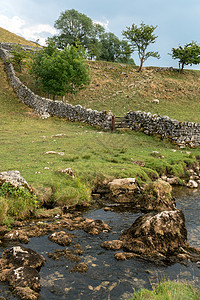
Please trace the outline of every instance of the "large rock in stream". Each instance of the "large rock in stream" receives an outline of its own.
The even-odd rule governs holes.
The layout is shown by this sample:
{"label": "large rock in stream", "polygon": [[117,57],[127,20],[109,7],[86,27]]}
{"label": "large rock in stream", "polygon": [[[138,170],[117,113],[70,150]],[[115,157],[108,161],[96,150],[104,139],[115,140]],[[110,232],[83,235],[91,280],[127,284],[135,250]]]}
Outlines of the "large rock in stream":
{"label": "large rock in stream", "polygon": [[188,246],[187,239],[187,230],[185,224],[185,220],[183,212],[179,210],[173,211],[163,211],[159,213],[149,213],[142,216],[137,219],[129,229],[125,231],[120,235],[120,239],[123,243],[123,249],[126,251],[136,253],[150,258],[155,257],[162,259],[165,259],[171,256],[179,253],[180,249]]}
{"label": "large rock in stream", "polygon": [[176,206],[174,201],[171,195],[172,188],[170,184],[162,180],[158,180],[154,182],[146,184],[143,189],[141,188],[135,178],[125,178],[121,179],[115,179],[108,182],[105,180],[102,184],[98,184],[94,192],[98,194],[102,197],[117,203],[123,204],[124,203],[131,203],[132,206],[139,209],[148,211],[152,211],[152,210],[156,211],[175,210]]}
{"label": "large rock in stream", "polygon": [[10,286],[13,293],[21,299],[26,299],[35,300],[39,297],[40,285],[40,277],[39,273],[40,269],[45,262],[44,257],[38,254],[34,251],[30,249],[20,246],[15,246],[11,248],[4,250],[1,257],[0,262],[0,280],[8,282],[9,286]]}

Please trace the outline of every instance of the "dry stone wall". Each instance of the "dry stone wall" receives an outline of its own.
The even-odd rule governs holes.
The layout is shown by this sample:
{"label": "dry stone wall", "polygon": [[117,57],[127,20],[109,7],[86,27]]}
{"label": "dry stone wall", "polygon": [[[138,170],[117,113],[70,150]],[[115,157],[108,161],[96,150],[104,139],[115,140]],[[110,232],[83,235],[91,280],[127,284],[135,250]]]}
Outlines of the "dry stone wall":
{"label": "dry stone wall", "polygon": [[155,114],[148,113],[139,111],[135,111],[133,112],[129,112],[125,115],[124,119],[126,126],[132,129],[132,130],[141,131],[148,135],[157,135],[164,139],[164,138],[168,139],[175,144],[180,146],[184,146],[195,147],[200,146],[200,123],[186,122],[180,122],[176,120],[170,118],[166,116],[162,116]]}
{"label": "dry stone wall", "polygon": [[[0,56],[4,63],[8,78],[11,84],[21,101],[38,112],[43,117],[56,116],[73,121],[78,121],[90,124],[91,125],[100,127],[104,129],[112,130],[113,126],[112,122],[113,116],[111,112],[94,110],[85,108],[80,105],[73,105],[68,103],[64,103],[61,101],[55,101],[41,97],[35,94],[21,82],[15,73],[13,66],[10,62],[10,51],[12,48],[12,44],[0,43]],[[124,122],[125,126],[132,129],[132,130],[141,131],[149,135],[157,135],[164,139],[164,138],[169,140],[175,144],[181,146],[197,147],[200,146],[200,123],[186,122],[181,122],[171,119],[168,117],[139,111],[134,111],[132,112],[128,112],[124,117]],[[34,49],[32,47],[20,45],[26,50]]]}
{"label": "dry stone wall", "polygon": [[[90,124],[91,125],[100,127],[104,129],[111,129],[112,125],[112,113],[105,111],[100,111],[85,108],[80,105],[73,105],[68,103],[64,103],[61,101],[55,101],[41,97],[35,94],[28,88],[24,85],[16,75],[13,66],[10,61],[10,51],[13,44],[0,43],[0,56],[4,63],[8,78],[13,88],[21,101],[39,113],[43,117],[56,116],[67,119],[71,121],[78,121]],[[25,48],[29,50],[30,46]]]}

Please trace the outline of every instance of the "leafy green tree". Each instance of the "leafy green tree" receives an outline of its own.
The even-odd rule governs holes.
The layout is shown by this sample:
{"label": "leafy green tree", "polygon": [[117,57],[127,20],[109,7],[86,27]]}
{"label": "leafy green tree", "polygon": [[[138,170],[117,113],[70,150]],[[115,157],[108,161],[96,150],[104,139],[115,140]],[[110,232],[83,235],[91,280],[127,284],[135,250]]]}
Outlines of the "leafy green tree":
{"label": "leafy green tree", "polygon": [[139,70],[137,71],[142,71],[143,63],[150,57],[158,58],[159,60],[160,56],[159,53],[153,51],[147,52],[147,49],[149,45],[155,43],[157,36],[155,36],[154,32],[157,27],[157,26],[150,25],[146,25],[142,22],[139,27],[133,23],[131,27],[127,27],[126,26],[127,30],[122,32],[123,36],[130,42],[130,45],[132,49],[132,52],[137,51],[139,56],[140,62]]}
{"label": "leafy green tree", "polygon": [[102,45],[100,40],[102,35],[105,33],[105,29],[99,24],[93,24],[93,28],[90,39],[89,39],[87,47],[87,51],[88,57],[92,60],[93,58],[98,59],[99,59],[100,55],[101,55]]}
{"label": "leafy green tree", "polygon": [[40,51],[34,56],[32,65],[31,72],[35,77],[38,82],[42,85],[44,91],[54,95],[54,99],[55,95],[59,95],[63,96],[67,93],[76,94],[80,90],[84,88],[89,84],[90,80],[89,76],[88,69],[84,61],[83,50],[80,46],[76,47],[70,44],[61,51],[60,52],[52,42],[47,47]]}
{"label": "leafy green tree", "polygon": [[26,57],[27,56],[25,51],[20,47],[22,46],[15,44],[17,45],[13,45],[12,48],[11,55],[12,53],[12,59],[11,59],[14,64],[20,73],[22,71],[23,63],[23,62]]}
{"label": "leafy green tree", "polygon": [[185,65],[190,65],[195,64],[195,65],[200,63],[200,47],[196,42],[193,42],[186,44],[184,47],[180,46],[177,48],[172,48],[172,54],[169,55],[171,55],[173,59],[178,59],[179,61],[179,70],[182,74]]}
{"label": "leafy green tree", "polygon": [[126,41],[121,41],[115,34],[108,32],[110,33],[105,33],[101,35],[100,41],[101,45],[101,53],[99,57],[100,61],[101,60],[116,62],[116,61],[121,62],[128,63],[129,59],[130,61],[131,52],[130,47]]}
{"label": "leafy green tree", "polygon": [[69,44],[75,46],[76,44],[76,39],[78,39],[82,45],[83,47],[87,48],[88,43],[91,36],[93,32],[93,23],[91,19],[92,18],[90,18],[84,14],[80,13],[74,9],[70,9],[72,10],[67,10],[61,13],[60,17],[58,19],[55,23],[55,25],[54,25],[56,29],[60,30],[60,34],[59,35],[54,37],[54,39],[58,47],[63,49],[65,47]]}

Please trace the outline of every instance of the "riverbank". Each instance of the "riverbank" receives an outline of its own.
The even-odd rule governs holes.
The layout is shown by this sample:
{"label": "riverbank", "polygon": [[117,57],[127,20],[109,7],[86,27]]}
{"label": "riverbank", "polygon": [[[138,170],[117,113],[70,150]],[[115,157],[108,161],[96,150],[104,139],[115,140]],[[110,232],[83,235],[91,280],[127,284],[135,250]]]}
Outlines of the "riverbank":
{"label": "riverbank", "polygon": [[[109,240],[114,240],[118,239],[121,232],[129,228],[136,219],[143,215],[139,210],[135,210],[132,206],[103,200],[88,208],[82,211],[70,211],[66,214],[61,216],[61,212],[49,210],[49,214],[45,219],[45,214],[41,213],[38,218],[29,222],[16,222],[13,229],[4,234],[5,237],[0,245],[1,251],[12,246],[22,246],[33,250],[46,259],[45,265],[40,269],[41,285],[41,289],[39,299],[64,299],[68,297],[71,299],[97,299],[100,297],[113,299],[128,299],[133,292],[138,290],[142,287],[150,290],[159,282],[163,280],[178,280],[192,281],[197,288],[199,285],[199,269],[196,263],[183,261],[178,263],[171,263],[166,264],[161,262],[156,263],[146,259],[137,258],[118,261],[114,257],[120,250],[109,251],[101,247],[102,242]],[[199,247],[199,229],[200,224],[199,213],[199,191],[182,187],[180,192],[178,192],[179,188],[174,193],[176,200],[177,208],[182,209],[185,216],[185,220],[188,233],[188,240],[191,246]],[[92,222],[92,220],[102,220],[95,223],[90,228],[94,233],[98,233],[94,228],[99,229],[99,234],[92,234],[88,229],[87,222]],[[7,286],[1,286],[1,289],[5,291]],[[68,245],[62,244],[63,239]],[[61,236],[58,232],[62,232]]]}

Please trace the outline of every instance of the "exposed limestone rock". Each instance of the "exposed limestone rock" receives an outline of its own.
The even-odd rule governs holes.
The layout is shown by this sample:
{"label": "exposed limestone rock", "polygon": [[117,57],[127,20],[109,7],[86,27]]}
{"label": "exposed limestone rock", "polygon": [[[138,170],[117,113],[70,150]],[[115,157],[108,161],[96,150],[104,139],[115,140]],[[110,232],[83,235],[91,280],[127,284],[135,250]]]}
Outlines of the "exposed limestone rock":
{"label": "exposed limestone rock", "polygon": [[124,203],[133,202],[135,201],[134,197],[140,193],[140,191],[139,186],[135,178],[124,178],[122,179],[115,179],[109,182],[105,180],[102,184],[98,184],[98,185],[95,190],[96,193],[99,193],[103,195],[108,199],[118,203]]}
{"label": "exposed limestone rock", "polygon": [[56,243],[62,246],[67,246],[71,244],[73,234],[69,234],[64,231],[59,231],[61,232],[56,232],[50,235],[49,238],[51,241]]}
{"label": "exposed limestone rock", "polygon": [[175,201],[173,199],[171,195],[172,188],[168,182],[162,180],[158,180],[149,184],[146,184],[144,188],[140,188],[135,178],[126,178],[122,179],[114,179],[113,181],[109,182],[104,181],[102,184],[99,183],[94,192],[101,194],[105,198],[118,203],[131,203],[134,208],[150,211],[151,210],[159,211],[168,210],[172,210],[176,209],[175,205]]}
{"label": "exposed limestone rock", "polygon": [[138,254],[129,252],[117,252],[119,253],[115,253],[115,259],[119,260],[123,260],[135,258],[139,258],[140,256]]}
{"label": "exposed limestone rock", "polygon": [[101,247],[109,250],[117,250],[121,249],[121,248],[123,244],[123,242],[119,240],[114,240],[112,241],[106,241],[101,244]]}
{"label": "exposed limestone rock", "polygon": [[163,211],[159,213],[150,213],[145,215],[138,218],[129,229],[123,232],[120,236],[120,240],[123,241],[123,248],[127,251],[150,257],[154,256],[158,258],[165,259],[167,256],[174,255],[174,253],[178,253],[181,247],[183,248],[188,246],[187,239],[187,232],[185,224],[185,219],[183,213],[179,210],[174,211]]}
{"label": "exposed limestone rock", "polygon": [[70,272],[77,272],[84,273],[88,271],[88,265],[85,263],[80,263],[78,264],[74,267],[72,268]]}
{"label": "exposed limestone rock", "polygon": [[171,196],[172,188],[170,184],[162,180],[158,180],[149,184],[146,184],[143,191],[142,195],[141,195],[139,204],[142,209],[147,210],[163,211],[168,210],[175,210],[176,208],[175,202]]}
{"label": "exposed limestone rock", "polygon": [[132,202],[135,195],[138,194],[139,190],[139,187],[137,183],[135,178],[125,178],[123,179],[115,179],[111,182],[108,183],[108,185],[110,192],[108,197],[116,202],[122,203],[127,202]]}
{"label": "exposed limestone rock", "polygon": [[84,231],[88,233],[93,235],[97,235],[102,232],[107,232],[111,230],[111,228],[105,223],[101,220],[92,220],[88,219],[88,222],[86,219],[86,223],[84,227]]}
{"label": "exposed limestone rock", "polygon": [[26,230],[20,229],[22,230],[14,230],[14,229],[10,231],[4,235],[2,239],[5,240],[14,241],[18,241],[22,243],[26,243],[25,244],[29,242],[29,236],[28,238]]}
{"label": "exposed limestone rock", "polygon": [[66,169],[59,170],[60,173],[64,173],[69,175],[74,178],[75,178],[75,171],[70,168],[66,168]]}
{"label": "exposed limestone rock", "polygon": [[38,293],[40,289],[40,278],[39,271],[41,267],[45,262],[44,257],[38,254],[34,251],[30,249],[20,246],[16,246],[9,249],[5,250],[2,254],[0,261],[0,281],[7,281],[13,292],[15,294],[21,299],[37,299],[39,295]]}
{"label": "exposed limestone rock", "polygon": [[189,180],[188,185],[187,183],[187,187],[192,188],[198,188],[198,183],[197,182],[193,180]]}
{"label": "exposed limestone rock", "polygon": [[0,175],[0,186],[4,184],[5,183],[9,183],[14,187],[23,187],[27,188],[31,193],[32,191],[32,189],[27,182],[20,174],[20,172],[16,170],[17,171],[13,171],[1,172]]}

